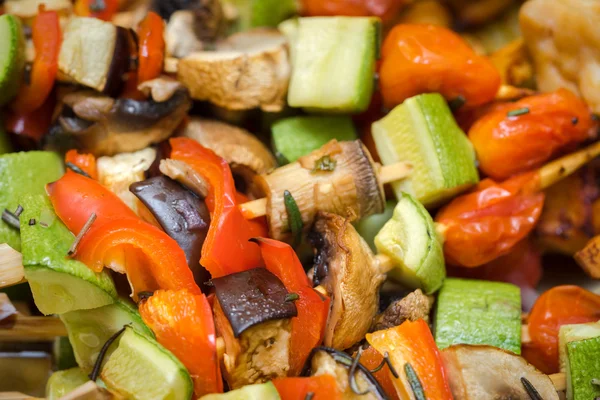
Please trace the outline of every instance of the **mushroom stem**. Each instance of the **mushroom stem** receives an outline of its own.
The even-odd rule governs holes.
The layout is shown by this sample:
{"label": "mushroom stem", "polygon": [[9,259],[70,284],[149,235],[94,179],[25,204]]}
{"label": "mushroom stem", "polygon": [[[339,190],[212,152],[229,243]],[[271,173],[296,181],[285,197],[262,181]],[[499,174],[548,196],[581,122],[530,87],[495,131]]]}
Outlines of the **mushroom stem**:
{"label": "mushroom stem", "polygon": [[[400,162],[390,165],[381,167],[379,171],[379,178],[383,185],[385,184],[404,179],[410,176],[413,167],[408,163],[404,162]],[[252,219],[267,215],[267,198],[262,198],[242,204],[239,206],[242,213],[246,219]]]}
{"label": "mushroom stem", "polygon": [[549,375],[548,375],[552,382],[552,383],[557,391],[562,391],[566,390],[566,374],[561,372],[562,373],[557,373]]}
{"label": "mushroom stem", "polygon": [[540,178],[540,190],[546,189],[562,179],[570,175],[599,155],[600,155],[600,142],[597,142],[583,149],[560,158],[545,165],[538,170],[538,174]]}
{"label": "mushroom stem", "polygon": [[375,260],[377,264],[379,267],[381,273],[386,274],[391,270],[394,268],[394,264],[393,260],[389,257],[385,255],[381,254],[377,254],[376,256],[375,254]]}
{"label": "mushroom stem", "polygon": [[8,244],[0,244],[0,288],[5,288],[25,282],[24,274],[24,270],[21,253],[13,249]]}
{"label": "mushroom stem", "polygon": [[170,57],[166,57],[164,61],[164,72],[169,73],[177,73],[178,69],[179,59]]}

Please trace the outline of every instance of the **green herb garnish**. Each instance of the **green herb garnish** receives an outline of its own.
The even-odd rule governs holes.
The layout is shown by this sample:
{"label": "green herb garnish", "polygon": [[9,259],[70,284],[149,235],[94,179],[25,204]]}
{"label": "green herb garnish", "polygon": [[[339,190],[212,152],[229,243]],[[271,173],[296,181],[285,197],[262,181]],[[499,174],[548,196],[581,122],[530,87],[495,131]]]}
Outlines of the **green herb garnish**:
{"label": "green herb garnish", "polygon": [[338,162],[329,155],[326,155],[316,160],[314,166],[312,170],[313,173],[318,172],[330,172],[335,170],[337,163]]}
{"label": "green herb garnish", "polygon": [[302,237],[303,224],[302,217],[301,213],[296,202],[291,193],[287,189],[284,192],[284,204],[287,212],[289,229],[294,237],[293,246],[296,247],[300,244]]}
{"label": "green herb garnish", "polygon": [[92,213],[87,221],[77,236],[69,249],[68,254],[69,256],[73,255],[76,251],[77,247],[79,243],[83,237],[89,230],[96,219],[96,214]]}
{"label": "green herb garnish", "polygon": [[421,383],[415,371],[409,362],[404,365],[405,372],[410,385],[417,400],[427,400]]}
{"label": "green herb garnish", "polygon": [[507,114],[508,117],[514,117],[524,115],[529,113],[530,111],[530,109],[526,107],[525,107],[523,108],[522,108],[510,111]]}
{"label": "green herb garnish", "polygon": [[288,293],[285,298],[285,302],[292,302],[297,300],[301,297],[296,293]]}
{"label": "green herb garnish", "polygon": [[1,219],[8,225],[13,228],[17,230],[20,230],[20,225],[19,218],[14,214],[7,209],[5,209],[2,214]]}
{"label": "green herb garnish", "polygon": [[126,326],[124,327],[111,336],[105,343],[101,349],[99,353],[95,363],[92,371],[89,376],[90,380],[95,382],[98,378],[103,361],[109,348],[112,344],[125,330]]}

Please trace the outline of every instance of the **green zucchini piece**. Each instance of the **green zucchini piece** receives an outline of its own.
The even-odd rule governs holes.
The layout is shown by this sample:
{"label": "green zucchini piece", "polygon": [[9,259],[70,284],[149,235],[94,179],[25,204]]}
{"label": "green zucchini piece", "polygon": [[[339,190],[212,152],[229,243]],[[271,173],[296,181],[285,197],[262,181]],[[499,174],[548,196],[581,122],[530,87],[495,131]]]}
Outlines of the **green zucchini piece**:
{"label": "green zucchini piece", "polygon": [[365,111],[368,107],[373,92],[375,63],[379,47],[381,21],[377,18],[361,17],[310,17],[308,18],[299,18],[297,32],[293,29],[287,29],[295,37],[290,41],[292,45],[292,75],[288,95],[288,105],[311,111],[319,111],[333,113],[355,113]]}
{"label": "green zucchini piece", "polygon": [[[106,271],[95,273],[84,264],[76,260],[67,258],[68,251],[75,238],[56,215],[47,196],[39,194],[23,197],[20,202],[24,210],[20,217],[23,263],[25,270],[25,275],[31,288],[36,305],[43,314],[61,314],[71,311],[83,309],[92,309],[113,303],[117,295],[115,287],[111,277]],[[30,225],[29,220],[35,220],[35,224]]]}
{"label": "green zucchini piece", "polygon": [[520,290],[517,286],[507,283],[448,278],[444,283],[438,295],[435,319],[435,339],[439,348],[443,349],[455,344],[490,345],[520,354],[521,350],[521,301]]}
{"label": "green zucchini piece", "polygon": [[567,345],[569,342],[587,339],[600,336],[600,321],[596,322],[577,324],[561,325],[559,332],[559,352],[560,368],[561,372],[565,372],[567,360]]}
{"label": "green zucchini piece", "polygon": [[73,348],[68,338],[69,337],[57,337],[54,341],[52,350],[54,362],[57,370],[66,370],[78,366],[77,361],[76,361]]}
{"label": "green zucchini piece", "polygon": [[203,396],[198,400],[281,400],[276,388],[272,382],[266,382],[268,383],[248,385],[239,389],[220,394],[211,394]]}
{"label": "green zucchini piece", "polygon": [[49,379],[46,386],[46,394],[47,400],[57,400],[68,394],[80,386],[86,383],[89,379],[88,374],[79,368],[72,368],[70,369],[54,372]]}
{"label": "green zucchini piece", "polygon": [[428,208],[440,205],[461,192],[479,182],[475,161],[475,152],[465,133],[459,128],[445,100],[441,95],[435,93],[419,95],[408,99],[402,104],[396,107],[385,117],[372,125],[373,137],[380,157],[385,166],[400,162],[409,162],[413,168],[410,178],[391,184],[398,199],[404,191],[414,196]]}
{"label": "green zucchini piece", "polygon": [[276,27],[279,23],[298,13],[298,3],[294,0],[227,0],[226,2],[231,4],[237,9],[238,15],[235,28],[236,31],[243,31],[259,27]]}
{"label": "green zucchini piece", "polygon": [[568,361],[566,364],[567,378],[567,400],[590,400],[600,398],[600,385],[595,381],[593,384],[592,380],[596,380],[600,380],[600,335],[592,338],[571,342],[566,345],[567,349]]}
{"label": "green zucchini piece", "polygon": [[24,69],[25,61],[25,41],[23,33],[22,25],[18,17],[8,14],[0,15],[0,107],[6,104],[16,96],[20,86]]}
{"label": "green zucchini piece", "polygon": [[395,262],[395,267],[387,273],[389,277],[412,289],[420,288],[427,294],[433,293],[441,287],[446,275],[442,244],[435,230],[435,226],[430,214],[417,200],[407,193],[402,194],[393,212],[393,216],[375,237],[375,246],[379,252],[391,258]]}
{"label": "green zucchini piece", "polygon": [[378,252],[374,241],[376,236],[387,222],[391,219],[397,202],[393,201],[387,201],[384,212],[380,214],[376,214],[363,218],[354,224],[356,230],[374,252]]}
{"label": "green zucchini piece", "polygon": [[64,313],[60,317],[67,329],[70,341],[74,349],[75,357],[80,368],[87,372],[91,371],[102,347],[110,337],[126,325],[130,325],[135,330],[141,334],[151,338],[155,337],[152,332],[143,322],[137,310],[126,300],[117,299],[116,303],[90,310],[81,310]]}
{"label": "green zucchini piece", "polygon": [[350,117],[342,116],[323,117],[319,116],[301,116],[283,119],[276,122],[272,127],[272,136],[274,153],[283,155],[288,162],[294,162],[299,158],[321,147],[331,140],[336,139],[339,141],[349,141],[357,139],[357,133]]}
{"label": "green zucchini piece", "polygon": [[[0,213],[5,209],[13,212],[21,202],[21,198],[25,195],[45,194],[45,185],[60,178],[64,172],[62,160],[57,154],[52,152],[32,151],[0,155]],[[4,221],[0,220],[0,243],[8,243],[14,250],[21,251],[21,242],[18,231],[7,225]]]}
{"label": "green zucchini piece", "polygon": [[111,347],[102,367],[100,375],[103,381],[109,389],[118,393],[129,399],[140,400],[152,399],[157,400],[165,399],[174,400],[189,400],[193,393],[193,383],[187,370],[181,362],[171,353],[154,340],[136,331],[130,327],[126,327],[125,331]]}

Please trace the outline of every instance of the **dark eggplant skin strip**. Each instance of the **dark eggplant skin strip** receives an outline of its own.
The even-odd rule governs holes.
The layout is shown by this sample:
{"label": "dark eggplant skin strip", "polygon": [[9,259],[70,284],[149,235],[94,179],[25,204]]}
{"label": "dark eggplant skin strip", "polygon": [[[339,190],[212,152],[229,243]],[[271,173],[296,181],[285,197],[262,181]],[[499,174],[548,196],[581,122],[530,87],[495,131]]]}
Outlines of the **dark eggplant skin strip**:
{"label": "dark eggplant skin strip", "polygon": [[225,276],[224,277],[212,279],[217,299],[232,328],[235,338],[239,337],[244,331],[253,326],[272,320],[291,318],[297,316],[297,309],[294,303],[287,298],[288,292],[282,282],[273,274],[264,268],[257,268]]}
{"label": "dark eggplant skin strip", "polygon": [[193,272],[196,283],[202,287],[210,278],[208,271],[200,265],[201,250],[210,226],[210,214],[204,202],[192,192],[170,178],[161,175],[139,182],[133,183],[129,189],[147,208],[154,216],[166,233],[177,242],[184,251],[189,268]]}
{"label": "dark eggplant skin strip", "polygon": [[131,36],[133,33],[122,27],[117,27],[116,41],[112,60],[108,70],[106,84],[102,92],[112,97],[117,97],[123,91],[126,78],[126,74],[130,68],[130,55],[132,51],[132,45],[135,45],[135,41]]}

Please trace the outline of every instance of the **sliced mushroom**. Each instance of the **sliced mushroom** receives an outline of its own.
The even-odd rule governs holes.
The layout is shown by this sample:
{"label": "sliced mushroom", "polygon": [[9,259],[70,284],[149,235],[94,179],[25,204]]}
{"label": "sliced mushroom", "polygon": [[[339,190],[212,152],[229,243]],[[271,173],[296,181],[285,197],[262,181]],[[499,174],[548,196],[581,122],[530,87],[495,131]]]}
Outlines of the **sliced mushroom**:
{"label": "sliced mushroom", "polygon": [[425,295],[419,288],[413,292],[409,293],[406,297],[395,301],[381,314],[377,316],[372,327],[371,331],[383,330],[400,325],[406,320],[415,321],[421,319],[428,321],[430,312],[433,305],[434,297]]}
{"label": "sliced mushroom", "polygon": [[95,18],[77,17],[71,17],[63,33],[63,39],[58,61],[59,79],[80,84],[115,97],[122,91],[126,74],[130,66],[130,51],[134,41],[129,30]]}
{"label": "sliced mushroom", "polygon": [[49,148],[59,150],[67,150],[73,148],[99,156],[136,151],[163,140],[169,137],[187,114],[191,104],[189,95],[185,89],[179,88],[168,101],[160,102],[150,100],[112,99],[93,92],[82,91],[66,95],[63,100],[64,105],[61,113],[45,139]]}
{"label": "sliced mushroom", "polygon": [[130,185],[145,179],[145,171],[150,167],[156,156],[156,151],[151,148],[147,148],[133,153],[123,153],[110,157],[104,156],[97,159],[98,180],[103,185],[109,189],[128,205],[134,212],[138,213],[138,202],[136,197],[129,190]]}
{"label": "sliced mushroom", "polygon": [[453,395],[457,399],[466,400],[531,399],[520,380],[523,378],[527,379],[539,393],[544,400],[558,400],[559,398],[555,388],[550,378],[538,370],[523,358],[517,355],[491,346],[476,345],[455,345],[441,351],[449,382]]}
{"label": "sliced mushroom", "polygon": [[163,174],[187,187],[195,193],[203,198],[209,195],[209,183],[186,163],[176,160],[166,159],[160,161],[160,170]]}
{"label": "sliced mushroom", "polygon": [[369,329],[378,310],[379,300],[379,289],[386,277],[380,270],[369,247],[356,231],[349,221],[335,214],[320,212],[317,216],[311,236],[316,247],[314,274],[313,282],[317,285],[321,284],[332,298],[330,314],[327,323],[324,340],[324,345],[343,350],[349,348],[363,339]]}
{"label": "sliced mushroom", "polygon": [[277,166],[276,159],[264,144],[249,132],[243,129],[217,121],[192,118],[188,124],[180,131],[179,135],[194,139],[202,145],[212,150],[230,164],[233,174],[243,178],[248,188],[252,187],[256,175],[270,172]]}
{"label": "sliced mushroom", "polygon": [[193,17],[193,32],[198,39],[204,41],[213,41],[224,31],[226,22],[223,7],[220,0],[152,0],[151,8],[160,14],[166,20],[170,23],[179,11],[188,11],[192,13]]}
{"label": "sliced mushroom", "polygon": [[219,106],[234,110],[242,110],[260,107],[263,111],[272,112],[280,111],[284,107],[291,71],[291,67],[288,54],[288,47],[285,37],[276,30],[258,29],[233,35],[224,41],[217,43],[216,50],[193,53],[179,61],[177,68],[178,79],[189,89],[193,98],[197,100],[207,100]]}
{"label": "sliced mushroom", "polygon": [[144,82],[137,87],[142,92],[149,98],[156,102],[161,103],[169,100],[175,95],[177,91],[182,89],[182,85],[177,80],[163,75],[157,78]]}
{"label": "sliced mushroom", "polygon": [[205,47],[196,34],[194,27],[195,23],[195,15],[192,11],[186,10],[181,10],[173,13],[170,18],[165,31],[166,53],[173,57],[180,58],[185,57],[192,53],[202,51]]}
{"label": "sliced mushroom", "polygon": [[350,386],[349,373],[349,366],[344,364],[338,363],[333,356],[323,351],[319,351],[313,356],[311,364],[312,376],[330,375],[335,377],[338,387],[342,393],[343,400],[379,400],[384,398],[370,381],[366,379],[363,373],[358,369],[355,375],[355,380],[356,388],[360,392],[368,391],[366,394],[360,395],[354,392]]}

